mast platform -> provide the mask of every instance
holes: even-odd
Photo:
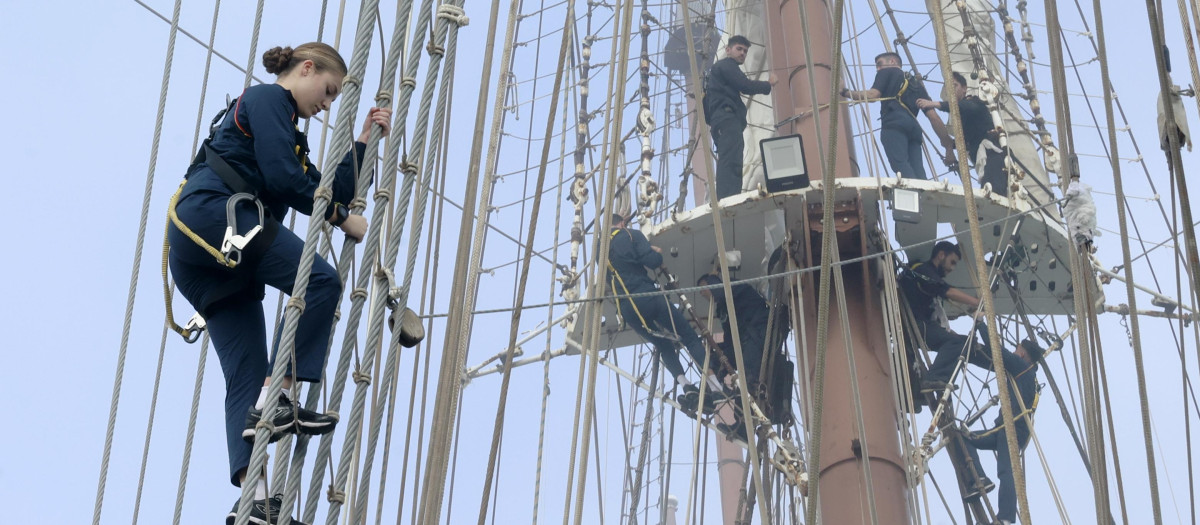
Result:
[[[983,278],[976,276],[962,185],[939,181],[864,177],[835,179],[836,230],[861,240],[867,249],[852,252],[870,254],[873,266],[883,272],[881,252],[896,248],[898,261],[926,260],[937,238],[946,237],[962,246],[963,259],[947,280],[951,285],[978,296]],[[1057,218],[1057,209],[1041,209],[1025,200],[1008,198],[977,188],[974,193],[980,219],[985,258],[989,267],[1000,260],[1005,268],[991,279],[997,314],[1057,315],[1073,313],[1068,234]],[[722,199],[720,208],[727,249],[741,251],[741,268],[730,273],[734,281],[766,276],[768,260],[782,242],[785,227],[790,233],[796,266],[803,269],[810,257],[805,251],[805,226],[811,226],[812,261],[819,261],[819,242],[824,194],[821,181],[814,181],[810,187],[777,193],[751,191]],[[700,275],[715,271],[717,246],[709,204],[703,204],[643,230],[651,243],[662,248],[666,266],[677,278],[681,287],[692,287]],[[896,188],[918,192],[920,212],[908,222],[894,221],[888,226],[895,242],[886,241],[880,221],[880,200],[891,211]],[[643,343],[642,337],[618,323],[614,301],[605,301],[600,349],[618,348]],[[688,295],[700,315],[708,311],[706,301],[697,292]],[[582,342],[582,323],[576,323],[567,336],[577,343]],[[948,315],[966,314],[947,303]],[[586,319],[590,303],[584,306],[578,319]]]

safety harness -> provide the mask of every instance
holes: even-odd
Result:
[[[183,328],[174,321],[172,309],[172,297],[168,280],[168,257],[170,248],[167,233],[164,233],[163,256],[163,284],[168,326],[190,343],[195,341],[205,326],[203,317],[212,304],[245,291],[253,281],[253,270],[278,233],[280,225],[258,197],[258,189],[250,184],[210,146],[223,119],[232,112],[237,126],[246,137],[251,137],[236,120],[236,111],[241,97],[228,102],[227,106],[218,113],[210,126],[210,133],[194,157],[186,172],[183,180],[168,204],[168,227],[173,224],[178,230],[211,255],[221,265],[232,271],[232,277],[207,294],[204,304],[200,305],[197,314]],[[177,203],[191,175],[200,169],[202,164],[208,166],[234,193],[226,202],[227,227],[219,251],[180,220],[176,212]],[[237,234],[236,206],[249,200],[257,207],[258,223],[245,234]],[[302,133],[298,130],[296,152],[306,171],[308,147]]]
[[[610,288],[615,293],[627,296],[631,294],[619,273],[611,263],[611,259],[606,259],[606,264],[609,270],[610,276]],[[626,297],[642,325],[648,331],[653,332],[657,332],[644,318],[632,297]],[[619,233],[624,232],[630,236],[631,242],[633,237],[627,230],[620,228],[614,228],[610,235],[611,238],[615,238]],[[672,334],[670,334],[675,340],[679,339],[676,328],[672,326]],[[620,315],[620,305],[621,297],[616,297],[618,315]],[[673,326],[675,317],[671,316]],[[620,290],[616,287],[620,284]],[[663,300],[667,300],[664,295]]]

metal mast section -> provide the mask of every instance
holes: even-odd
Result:
[[[821,404],[812,408],[822,412],[820,428],[806,428],[809,433],[820,432],[819,501],[822,522],[843,525],[869,523],[873,514],[881,524],[910,524],[905,463],[902,458],[889,361],[889,346],[885,336],[882,306],[869,269],[860,264],[835,267],[843,271],[846,317],[834,306],[838,301],[831,293],[829,305],[818,305],[816,279],[807,273],[799,287],[803,305],[793,326],[816,326],[820,308],[829,308],[824,388]],[[855,177],[857,172],[847,109],[828,100],[838,79],[833,78],[834,32],[829,4],[821,0],[765,0],[769,39],[766,48],[779,80],[772,93],[778,135],[801,134],[810,167],[823,166],[828,155],[835,155],[836,177]],[[860,202],[837,203],[834,226],[829,233],[837,234],[838,258],[845,260],[867,255],[867,232],[875,227],[864,223]],[[793,255],[801,267],[820,264],[823,208],[820,202],[810,197],[806,218],[788,218],[791,238],[808,241],[792,243]],[[835,151],[826,151],[833,107],[842,112],[834,133],[841,133]],[[808,330],[808,351],[815,354],[817,346],[815,330]],[[851,323],[850,330],[844,330],[843,323]],[[811,412],[804,417],[811,422]]]

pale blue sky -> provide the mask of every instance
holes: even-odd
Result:
[[[22,2],[0,0],[0,69],[5,70],[9,125],[0,127],[0,148],[7,160],[13,252],[2,265],[10,276],[0,288],[10,306],[0,318],[0,340],[11,361],[0,370],[0,395],[9,400],[10,428],[0,439],[0,499],[10,523],[85,523],[90,521],[155,117],[169,26],[134,2]],[[189,158],[204,57],[203,48],[179,35],[157,168],[103,523],[126,523],[130,518],[161,328],[160,242],[165,206]],[[1157,87],[1144,9],[1140,2],[1105,3],[1115,83],[1158,191],[1169,210],[1169,189],[1154,127],[1154,97]],[[1187,521],[1187,480],[1178,358],[1165,321],[1142,320],[1166,523]],[[170,336],[140,521],[161,524],[170,520],[199,345],[186,347]],[[238,492],[228,485],[222,422],[222,381],[215,355],[210,352],[183,522],[208,523],[221,519]],[[1148,517],[1148,493],[1131,354],[1117,316],[1101,317],[1126,489],[1135,523]],[[523,522],[530,512],[542,368],[530,366],[514,375],[499,502],[500,516]],[[453,522],[475,517],[499,382],[493,375],[467,386]],[[462,30],[454,108],[451,176],[462,178],[473,118],[488,5],[466,3],[473,23]],[[549,440],[542,517],[553,521],[561,512],[577,359],[555,361]],[[1091,519],[1091,493],[1052,399],[1044,395],[1037,428],[1070,516],[1080,524]],[[316,38],[319,1],[268,2],[258,54],[273,45],[301,43]],[[604,485],[607,522],[614,522],[621,489],[620,464],[625,453],[618,410],[612,403],[600,409]],[[217,48],[238,64],[247,63],[253,4],[226,1],[217,35]],[[475,364],[500,350],[507,333],[508,314],[481,316],[468,364]],[[244,76],[225,63],[214,63],[205,118],[206,123],[226,95],[238,93]],[[1027,455],[1032,509],[1039,524],[1059,521],[1033,453]],[[1168,235],[1154,203],[1135,199],[1129,202],[1145,240],[1158,243]],[[486,278],[479,308],[511,305],[512,267]],[[1102,154],[1086,105],[1072,99],[1080,153]],[[205,40],[212,14],[211,2],[184,2],[183,27]],[[1083,178],[1102,192],[1111,191],[1112,177],[1101,159],[1084,157]],[[1153,197],[1139,164],[1123,163],[1128,195]],[[483,267],[494,267],[517,256],[512,244],[492,236]],[[1109,268],[1120,263],[1118,236],[1108,232],[1098,240],[1101,261]],[[1150,258],[1172,296],[1175,269],[1164,248]],[[1117,229],[1112,196],[1100,193],[1101,227]],[[379,72],[377,39],[364,87],[365,97],[374,94]],[[1087,39],[1072,32],[1067,38],[1079,62],[1092,57]],[[505,209],[497,218],[514,236],[520,232],[518,209]],[[497,185],[501,204],[520,198],[521,182]],[[449,208],[444,219],[444,247],[453,240],[459,214]],[[1183,46],[1173,45],[1177,82],[1187,84]],[[350,12],[342,36],[347,59],[356,16]],[[438,312],[448,309],[449,277],[442,276]],[[522,321],[522,330],[533,328],[546,312],[535,309]],[[394,510],[400,473],[393,468],[388,505]],[[549,297],[543,280],[526,301],[542,303]],[[1125,302],[1123,286],[1106,287],[1110,303]],[[1168,10],[1168,34],[1180,40],[1174,7]],[[1139,283],[1152,286],[1144,260],[1135,265]],[[675,480],[691,472],[677,448]],[[156,0],[146,2],[169,17],[172,1]],[[509,129],[522,137],[528,124],[524,113]],[[1189,371],[1195,371],[1195,342],[1187,342]],[[1122,136],[1121,157],[1136,157],[1126,136]],[[451,267],[453,248],[443,248],[440,267]],[[406,403],[411,360],[399,384]],[[181,300],[175,318],[183,321],[193,312]],[[1048,91],[1051,78],[1039,69],[1038,87]],[[1082,71],[1086,82],[1099,76],[1094,63]],[[557,35],[547,39],[542,55],[556,51]],[[546,222],[538,243],[548,245],[552,226]],[[325,40],[332,38],[336,6],[332,6]],[[461,184],[450,184],[451,199],[461,201]],[[689,434],[693,425],[681,417],[677,432]],[[391,30],[391,5],[384,7],[384,27]],[[1082,29],[1073,16],[1064,16],[1064,27]],[[714,498],[708,499],[709,520],[720,509]],[[528,23],[520,40],[527,41],[536,28]],[[1195,123],[1195,101],[1186,99],[1188,112]],[[869,10],[856,11],[861,30]],[[532,125],[535,135],[545,125],[540,116]],[[1087,92],[1097,96],[1100,84],[1092,81]],[[611,376],[601,375],[601,385],[616,385]],[[1091,99],[1100,120],[1103,101]],[[524,147],[510,145],[508,150],[523,157]],[[684,483],[671,490],[685,499]],[[594,508],[595,489],[589,488],[589,508]],[[394,464],[402,446],[393,446]]]

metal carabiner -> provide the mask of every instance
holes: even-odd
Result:
[[[181,334],[184,338],[185,342],[191,344],[198,340],[201,333],[206,330],[206,320],[197,312],[187,323],[183,328],[183,332]]]
[[[241,254],[244,249],[262,229],[262,225],[264,221],[264,208],[261,202],[254,195],[247,193],[238,193],[231,196],[227,201],[226,207],[227,217],[227,226],[220,251],[225,256],[225,261],[231,268],[241,263]],[[257,207],[258,215],[258,224],[243,235],[237,235],[236,204],[246,200],[254,202]]]

